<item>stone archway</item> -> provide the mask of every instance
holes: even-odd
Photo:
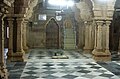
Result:
[[[55,19],[54,18],[50,18],[47,23],[45,27],[46,27],[46,48],[51,49],[58,49],[59,47],[59,26]]]

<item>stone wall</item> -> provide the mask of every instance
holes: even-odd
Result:
[[[27,31],[28,29],[27,33],[28,39],[27,37],[28,45],[31,49],[32,48],[34,47],[34,48],[38,47],[41,48],[45,48],[45,40],[46,42],[45,37],[45,29],[42,27],[38,27],[40,28],[36,27],[32,28],[28,27]]]

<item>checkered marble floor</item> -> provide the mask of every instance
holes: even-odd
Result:
[[[40,59],[42,60],[36,59],[30,59],[27,63],[23,72],[20,79],[120,79],[120,78],[115,75],[95,62],[94,60],[90,59],[48,59],[50,60],[46,59]]]
[[[20,78],[21,79],[120,79],[120,78],[111,72],[109,71],[103,66],[99,63],[97,63],[92,59],[90,54],[83,54],[82,52],[72,51],[63,51],[65,55],[66,55],[70,58],[68,59],[51,59],[51,58],[54,54],[57,51],[55,50],[31,50],[28,58],[29,58]]]
[[[93,57],[89,54],[86,54],[81,51],[77,51],[69,50],[71,51],[55,50],[45,50],[37,49],[33,49],[29,51],[31,52],[26,55],[28,58],[27,62],[19,62],[7,63],[7,68],[10,73],[9,75],[9,79],[120,79],[120,61],[104,62],[96,62],[90,57]],[[62,51],[64,55],[66,55],[70,58],[68,59],[52,59],[52,56],[58,51]]]

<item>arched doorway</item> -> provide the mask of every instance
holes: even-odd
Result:
[[[52,18],[47,22],[46,29],[46,48],[51,49],[58,49],[59,47],[59,26],[54,18]]]

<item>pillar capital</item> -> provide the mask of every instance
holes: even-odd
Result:
[[[111,23],[111,21],[106,21],[106,25],[109,26]]]
[[[98,26],[102,26],[104,22],[105,21],[96,21],[96,22]]]
[[[15,20],[11,17],[8,17],[7,19],[8,21],[12,21]]]
[[[86,21],[83,23],[87,26],[91,25],[93,22],[91,21]]]

